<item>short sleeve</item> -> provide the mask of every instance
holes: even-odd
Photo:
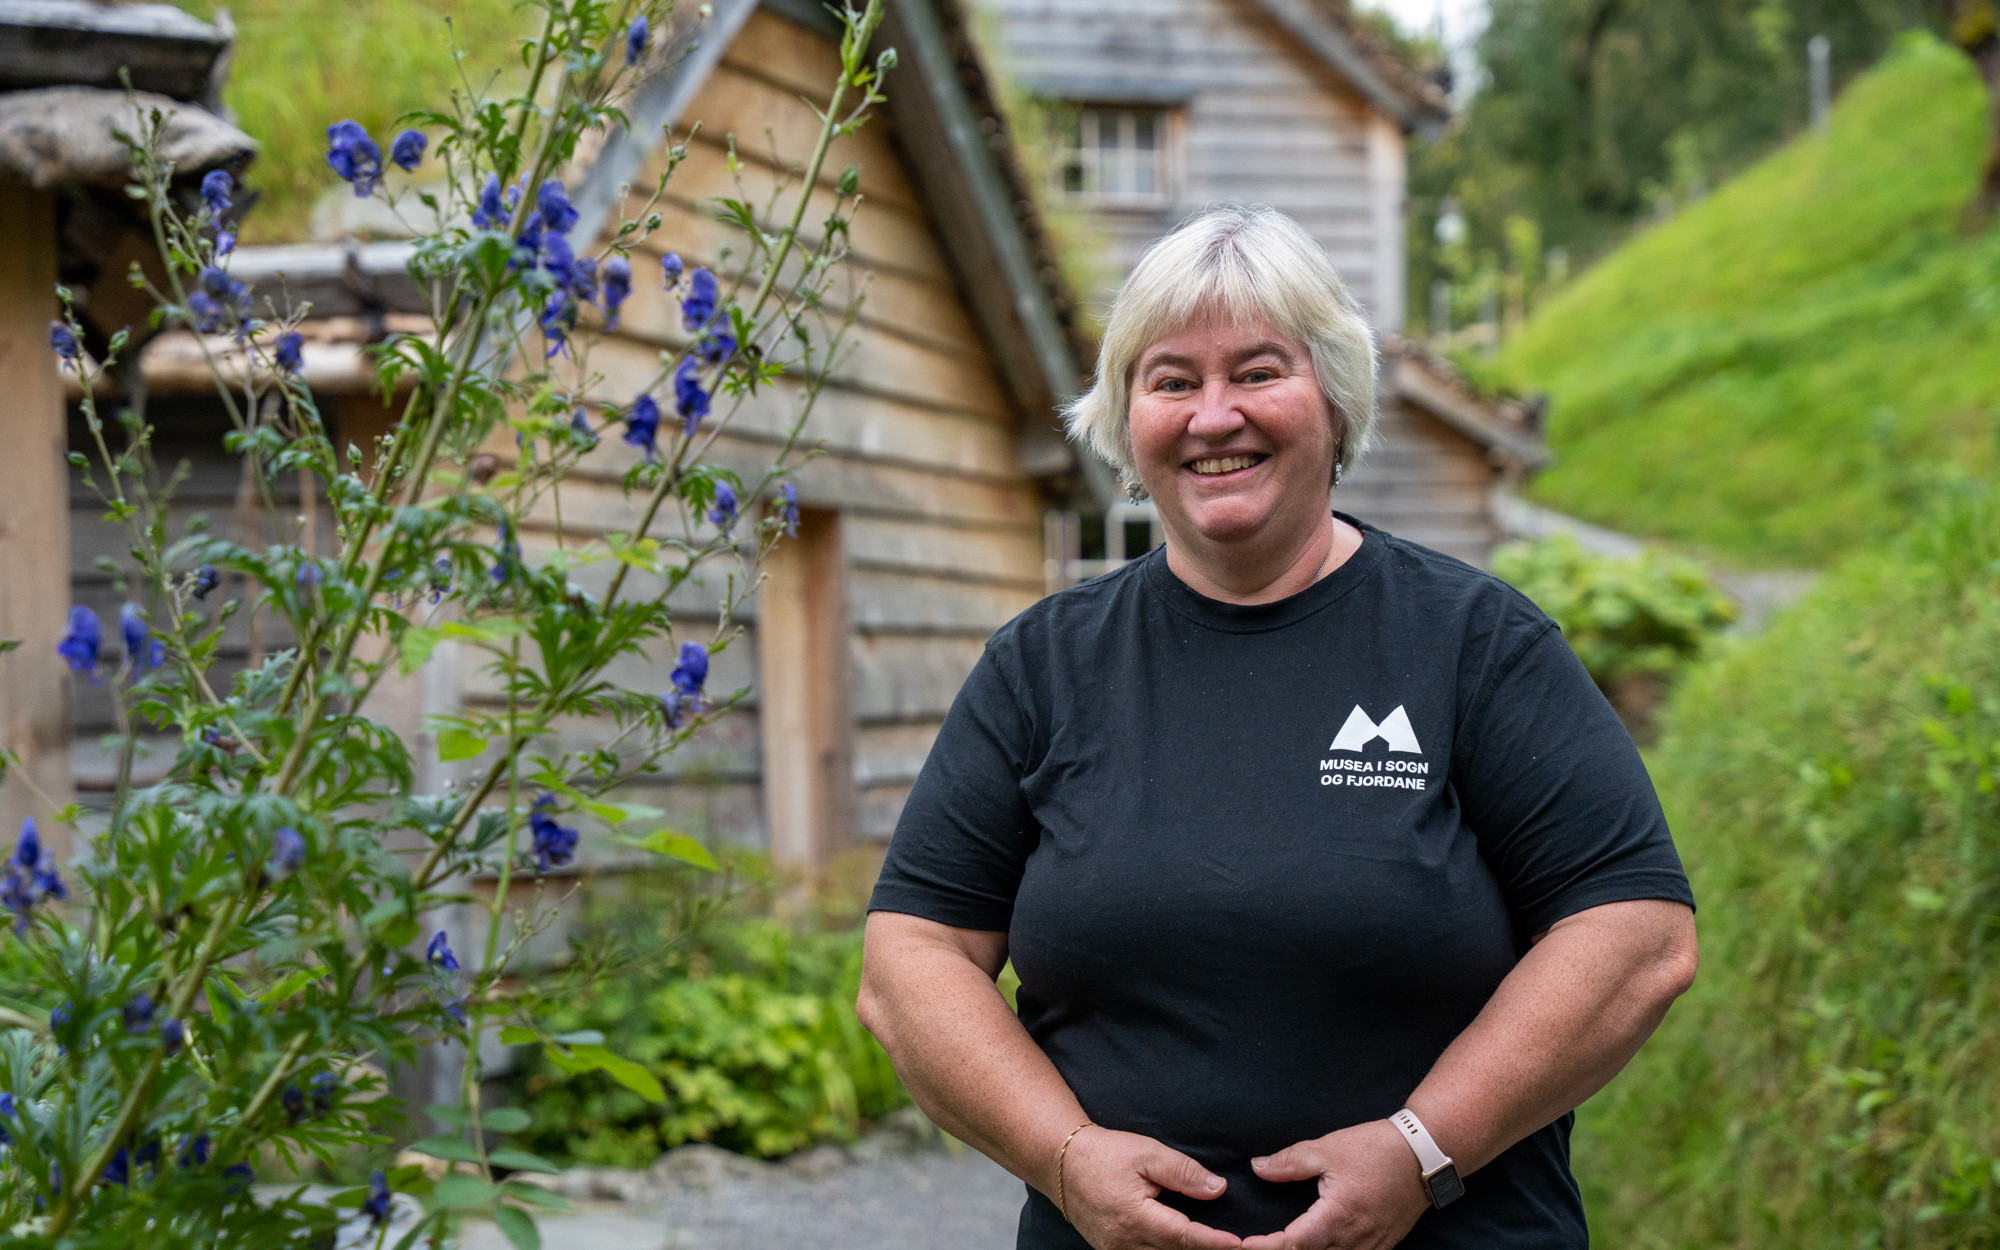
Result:
[[[1604,903],[1641,899],[1695,902],[1650,778],[1627,732],[1557,629],[1547,625],[1500,668],[1489,688],[1471,710],[1453,764],[1461,810],[1524,933],[1538,934],[1567,916]]]
[[[1039,832],[1021,789],[1030,747],[1030,715],[1008,678],[1000,653],[990,644],[955,698],[900,816],[868,909],[912,914],[957,928],[999,932],[1008,929],[1027,859],[1039,842]]]

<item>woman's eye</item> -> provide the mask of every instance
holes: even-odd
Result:
[[[1249,383],[1259,383],[1274,380],[1276,375],[1273,371],[1266,369],[1250,370],[1243,379]]]
[[[1189,383],[1183,378],[1168,378],[1158,383],[1158,389],[1167,393],[1177,394],[1184,393],[1189,389]]]

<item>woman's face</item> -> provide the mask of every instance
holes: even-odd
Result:
[[[1171,535],[1215,545],[1286,539],[1296,527],[1315,526],[1325,513],[1335,451],[1333,425],[1306,346],[1262,324],[1191,326],[1156,341],[1140,354],[1132,379],[1129,423],[1136,466]]]

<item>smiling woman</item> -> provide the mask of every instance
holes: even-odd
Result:
[[[1166,545],[1111,574],[1046,598],[997,633],[959,695],[905,807],[871,906],[859,1009],[927,1113],[1029,1183],[1017,1244],[1025,1250],[1422,1248],[1581,1250],[1588,1236],[1568,1158],[1570,1111],[1621,1068],[1693,977],[1693,901],[1644,767],[1615,716],[1549,619],[1496,578],[1329,510],[1328,487],[1365,446],[1373,409],[1373,350],[1365,325],[1318,245],[1280,213],[1230,209],[1198,216],[1146,254],[1113,307],[1096,384],[1071,410],[1072,429],[1157,503]],[[1020,978],[1016,1018],[992,981],[1009,958]]]

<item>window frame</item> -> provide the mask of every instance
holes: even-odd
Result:
[[[1052,193],[1065,203],[1098,209],[1155,211],[1168,210],[1177,202],[1181,183],[1179,151],[1186,110],[1170,103],[1147,101],[1072,100],[1055,103],[1049,132],[1052,151],[1048,181]],[[1153,153],[1154,191],[1137,190],[1142,166],[1137,156],[1146,151]],[[1125,184],[1107,191],[1103,174],[1107,151],[1124,166],[1122,176],[1108,180]],[[1149,149],[1138,147],[1138,122],[1143,114],[1154,121],[1154,145]],[[1116,119],[1118,140],[1108,149],[1104,144],[1103,123]],[[1077,173],[1081,187],[1070,187],[1071,172]]]

